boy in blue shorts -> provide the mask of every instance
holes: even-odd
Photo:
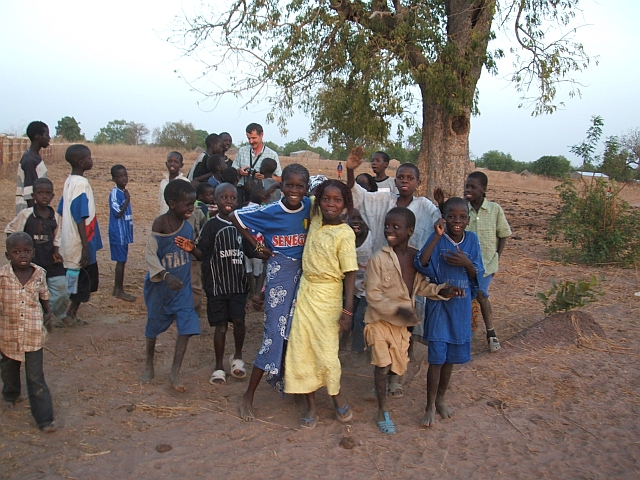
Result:
[[[112,180],[116,186],[112,190],[109,197],[109,207],[110,211],[109,226],[109,236],[111,260],[116,262],[114,288],[112,295],[120,299],[131,302],[135,301],[136,297],[125,292],[123,286],[125,265],[128,257],[128,245],[133,243],[133,229],[132,210],[130,202],[130,194],[126,187],[128,183],[128,176],[126,168],[122,165],[118,164],[111,168]]]
[[[469,222],[469,214],[466,200],[454,196],[445,202],[443,211],[444,219],[438,219],[434,227],[434,232],[416,256],[414,265],[417,271],[428,277],[433,282],[439,284],[445,283],[463,290],[464,295],[453,298],[446,302],[434,301],[427,298],[425,307],[426,315],[424,338],[428,341],[427,403],[425,415],[422,420],[422,427],[434,426],[436,411],[444,418],[450,418],[455,414],[443,401],[450,381],[453,365],[466,363],[471,360],[471,301],[478,288],[478,279],[483,277],[484,271],[479,241],[475,233],[464,230]]]
[[[194,236],[194,229],[187,221],[194,211],[195,191],[190,182],[177,179],[169,182],[164,190],[164,198],[169,210],[155,219],[145,252],[145,260],[149,271],[145,277],[144,296],[148,318],[145,331],[146,343],[146,368],[141,380],[146,383],[154,379],[154,355],[157,336],[167,330],[175,318],[178,332],[173,362],[169,380],[172,387],[179,392],[185,391],[179,380],[179,373],[190,336],[200,334],[199,319],[194,307],[191,285],[191,255],[177,246],[175,240],[178,236],[193,240]]]

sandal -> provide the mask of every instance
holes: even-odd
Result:
[[[301,421],[300,426],[307,429],[311,430],[315,428],[317,424],[317,419],[312,417],[308,417],[310,418],[301,418]]]
[[[389,383],[388,390],[388,396],[392,397],[393,398],[402,398],[404,394],[402,385],[399,383],[394,383],[396,382],[392,383]]]
[[[246,377],[245,362],[241,359],[235,359],[233,355],[229,356],[230,370],[231,375],[235,378],[242,379]],[[235,373],[239,371],[241,373]]]
[[[376,423],[381,433],[386,434],[395,434],[396,432],[395,424],[390,419],[388,412],[384,412],[384,420]]]
[[[212,374],[209,380],[209,383],[213,385],[225,385],[226,383],[226,373],[222,370],[215,370]]]
[[[342,423],[346,423],[350,421],[353,417],[353,413],[350,408],[348,404],[345,405],[345,406],[341,408],[335,407],[336,415],[338,420]]]

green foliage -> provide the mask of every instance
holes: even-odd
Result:
[[[85,136],[81,132],[79,124],[74,117],[65,116],[58,121],[56,128],[56,136],[61,137],[70,142],[85,141]]]
[[[570,162],[568,159],[561,155],[559,156],[544,156],[531,163],[529,169],[533,174],[544,175],[549,177],[560,178],[567,175],[572,169]]]
[[[320,147],[312,147],[304,138],[300,138],[294,141],[286,143],[282,148],[280,154],[284,156],[290,156],[294,152],[306,150],[319,154],[320,158],[327,159],[331,158],[330,153],[324,149]]]
[[[268,142],[264,142],[264,145],[273,150],[277,153],[280,154],[282,147],[271,141],[266,141]]]
[[[570,152],[580,157],[583,161],[581,169],[584,171],[586,166],[593,165],[595,159],[593,155],[602,133],[602,128],[604,124],[604,119],[600,116],[592,116],[591,121],[591,125],[587,131],[587,138],[579,144],[570,147]]]
[[[559,246],[551,250],[552,258],[565,262],[575,262],[593,265],[615,263],[625,266],[631,266],[640,262],[640,211],[630,208],[628,204],[619,198],[621,188],[616,183],[596,178],[587,181],[581,181],[579,190],[571,180],[567,180],[556,188],[561,200],[560,210],[550,221],[546,239]]]
[[[206,139],[209,134],[206,130],[198,129],[195,132],[196,136],[196,140],[197,146],[200,146],[201,148],[206,149]]]
[[[631,167],[633,155],[630,151],[623,147],[617,137],[613,136],[608,138],[605,143],[605,150],[603,156],[603,160],[600,166],[600,171],[605,174],[611,179],[622,182],[630,180],[635,177],[637,170]]]
[[[153,134],[155,144],[161,146],[178,149],[184,149],[191,150],[198,146],[202,136],[202,134],[199,136],[193,124],[180,122],[166,122],[162,128],[155,128]]]
[[[576,283],[571,281],[568,281],[557,284],[554,278],[551,281],[551,289],[544,293],[537,293],[537,297],[542,301],[545,307],[544,314],[554,314],[560,312],[566,312],[575,308],[581,307],[597,300],[597,296],[603,295],[595,275],[593,275],[589,281],[580,280]],[[551,297],[555,295],[555,299]]]
[[[482,155],[476,165],[482,167],[490,169],[488,170],[509,172],[515,170],[521,166],[511,155],[495,150],[491,150]]]
[[[98,144],[116,144],[121,143],[131,145],[137,145],[146,143],[146,138],[149,133],[148,128],[143,124],[132,122],[128,122],[124,120],[115,120],[108,122],[107,127],[102,127],[94,137],[94,142]]]

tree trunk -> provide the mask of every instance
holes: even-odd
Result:
[[[421,174],[421,184],[418,193],[432,199],[434,188],[439,187],[444,191],[446,199],[452,196],[462,196],[466,177],[473,167],[469,159],[469,147],[470,113],[467,109],[463,115],[453,117],[445,113],[442,107],[436,104],[423,101],[423,110],[422,144],[419,157],[419,167]]]

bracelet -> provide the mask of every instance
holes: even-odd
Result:
[[[165,270],[164,276],[163,274],[162,280],[165,281],[166,277],[170,272],[166,271]]]
[[[347,315],[349,316],[353,316],[353,313],[343,308],[342,311],[342,313]]]
[[[262,254],[264,250],[264,244],[258,242],[255,247],[255,252],[259,253],[257,254]]]

